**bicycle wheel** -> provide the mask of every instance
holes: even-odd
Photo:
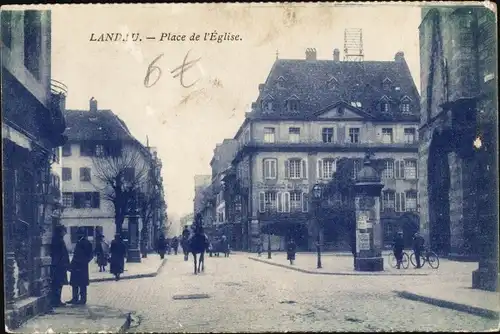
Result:
[[[403,253],[402,262],[402,266],[404,269],[408,269],[410,260],[409,261],[409,257],[407,253],[405,252]]]
[[[432,269],[438,269],[439,265],[439,258],[437,254],[434,252],[432,251],[428,253],[428,262]]]
[[[397,261],[393,253],[390,253],[388,258],[390,266],[393,268],[396,268],[397,264]]]
[[[417,267],[416,256],[415,258],[415,253],[412,253],[410,257],[410,261],[413,266],[416,267]],[[424,257],[421,254],[420,259],[420,264],[422,268],[425,263]]]

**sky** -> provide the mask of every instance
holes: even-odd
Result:
[[[264,83],[278,52],[279,58],[304,59],[306,48],[316,48],[318,59],[332,59],[333,48],[339,48],[342,60],[344,45],[344,28],[362,28],[365,60],[393,60],[396,52],[403,51],[418,89],[420,82],[418,27],[420,23],[420,9],[414,6],[402,5],[340,5],[311,3],[294,5],[278,4],[210,4],[126,5],[59,5],[50,7],[52,11],[52,78],[62,82],[68,86],[67,109],[88,109],[91,96],[97,99],[99,109],[110,109],[122,119],[136,138],[145,144],[148,136],[150,146],[156,147],[163,162],[163,175],[169,216],[175,220],[193,211],[194,174],[211,174],[210,163],[215,146],[226,138],[233,138],[251,104],[258,97],[258,84]],[[97,40],[102,33],[139,33],[142,38],[141,42],[90,42],[92,32]],[[221,42],[203,41],[204,35],[215,32],[219,34],[228,33],[241,36],[241,40]],[[187,54],[187,61],[199,59],[191,68],[185,71],[182,86],[179,78],[170,72],[182,64]],[[186,41],[159,41],[161,33],[186,34]],[[154,65],[162,71],[154,68],[149,77],[150,88],[145,86],[145,78],[151,63],[158,57]],[[188,41],[193,33],[200,34],[200,41]],[[147,40],[145,36],[155,36],[156,40]]]

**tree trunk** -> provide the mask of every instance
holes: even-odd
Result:
[[[123,225],[124,219],[125,221],[125,216],[123,215],[115,215],[115,220],[116,234],[122,235]]]

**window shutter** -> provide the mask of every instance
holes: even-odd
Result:
[[[394,177],[395,179],[399,179],[399,162],[400,164],[399,160],[396,160],[394,163]]]
[[[259,195],[259,211],[261,212],[265,212],[265,192],[260,192]]]
[[[404,212],[406,211],[406,192],[402,192],[401,195],[401,211]]]
[[[280,192],[277,192],[276,197],[277,195],[277,211],[279,212],[283,212],[283,202],[284,198],[283,198],[284,193]]]
[[[285,178],[288,178],[286,179],[290,178],[289,160],[285,160]]]
[[[400,211],[400,207],[401,203],[400,198],[401,193],[396,193],[395,199],[396,201],[395,206],[395,210],[396,212]]]
[[[405,161],[401,161],[400,164],[401,172],[400,170],[400,175],[401,179],[404,179],[405,177]]]
[[[307,165],[307,161],[306,159],[302,159],[301,162],[302,166],[301,170],[302,176],[303,179],[307,179],[308,178]]]
[[[308,212],[308,194],[303,192],[301,193],[302,207],[302,212]]]
[[[271,178],[276,179],[277,179],[277,159],[275,159],[270,162],[271,164]]]
[[[384,209],[384,204],[385,194],[384,190],[381,194],[380,205],[380,210],[383,211]]]
[[[283,195],[283,212],[290,212],[290,193],[288,192],[284,192]]]
[[[418,170],[419,165],[418,164],[418,160],[415,160],[415,173],[417,180],[418,178],[418,173],[419,175]]]
[[[317,162],[317,179],[322,179],[323,177],[323,161],[322,159],[318,159]]]
[[[338,143],[343,143],[348,141],[348,139],[346,135],[346,130],[347,128],[343,126],[339,126],[337,133],[337,137]]]
[[[263,159],[262,162],[262,178],[265,180],[267,176],[266,173],[267,175],[266,170],[266,159]]]
[[[416,211],[418,212],[420,211],[419,206],[419,193],[417,190],[416,204],[417,206]]]

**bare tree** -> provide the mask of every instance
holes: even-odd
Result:
[[[109,152],[92,158],[95,170],[95,174],[100,183],[94,186],[103,194],[103,199],[109,201],[113,205],[115,217],[116,233],[121,234],[123,223],[128,212],[132,201],[136,201],[139,192],[143,189],[146,184],[148,172],[148,163],[138,147],[133,145],[129,145],[118,151],[121,152]]]

